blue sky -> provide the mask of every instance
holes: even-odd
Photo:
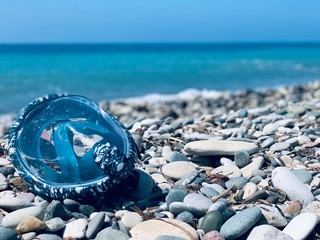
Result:
[[[8,0],[0,0],[0,43],[86,43],[109,42],[115,43],[120,42],[220,42],[259,41],[320,41],[320,0],[301,1],[295,0],[267,0],[263,1],[255,0],[242,1],[236,0],[158,0],[133,0],[129,1],[119,0],[54,0],[50,1],[44,0],[30,0],[26,1]]]

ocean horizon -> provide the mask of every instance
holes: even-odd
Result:
[[[137,97],[153,93],[164,94],[175,94],[186,89],[229,91],[235,91],[241,89],[249,89],[272,88],[296,84],[300,84],[320,79],[320,42],[306,43],[283,42],[279,43],[140,43],[128,44],[124,43],[112,44],[0,44],[0,113],[17,112],[27,104],[34,99],[52,93],[80,94],[97,101]]]

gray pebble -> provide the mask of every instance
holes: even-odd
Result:
[[[249,164],[250,160],[250,156],[248,152],[244,151],[239,151],[235,153],[234,158],[236,165],[240,168],[242,168]]]
[[[57,200],[53,200],[48,206],[45,212],[44,222],[45,221],[46,221],[56,217],[59,217],[64,220],[68,220],[72,217],[68,210],[66,208],[61,202]]]
[[[172,153],[169,159],[170,162],[181,161],[190,161],[184,154],[180,153],[175,151],[175,152]]]
[[[10,228],[0,227],[0,239],[3,240],[17,240],[19,239],[18,234],[16,231]]]
[[[78,212],[79,210],[79,208],[81,204],[78,202],[72,199],[65,199],[64,198],[63,203],[68,210],[72,212]]]
[[[211,198],[216,196],[219,195],[219,192],[218,192],[211,187],[202,187],[200,190],[201,193],[206,196]]]
[[[83,215],[89,216],[94,212],[97,210],[92,206],[90,205],[81,205],[79,208],[80,213],[85,214]]]
[[[300,169],[296,169],[295,171],[295,169],[291,171],[299,180],[305,184],[310,184],[313,179],[313,177],[311,173],[309,171]]]
[[[258,176],[262,177],[264,180],[267,176],[267,175],[263,170],[259,169],[255,169],[252,171],[252,175],[253,177]]]
[[[166,199],[165,199],[168,206],[173,202],[183,202],[183,200],[188,194],[188,192],[187,191],[183,189],[176,188],[171,190],[170,191],[166,197]]]
[[[88,227],[86,233],[86,237],[89,238],[94,238],[100,230],[104,223],[105,217],[105,213],[101,212],[100,212],[89,222]]]
[[[96,240],[107,240],[105,239],[112,240],[126,240],[130,239],[130,237],[124,233],[122,231],[109,228],[106,228],[98,233],[95,239]]]
[[[58,217],[56,217],[47,221],[45,221],[46,227],[47,225],[47,230],[52,231],[50,232],[55,232],[60,230],[64,228],[66,224],[65,221],[64,221],[60,218]]]
[[[193,214],[187,211],[185,211],[180,213],[176,216],[176,218],[175,219],[180,221],[188,223],[192,223],[194,221],[194,217]]]
[[[260,176],[255,176],[251,178],[250,177],[250,182],[257,184],[262,180],[264,179]]]
[[[245,185],[248,181],[248,179],[244,177],[236,177],[232,178],[225,183],[226,187],[229,188],[235,185],[236,187],[240,188]]]
[[[182,202],[172,202],[169,207],[169,211],[175,215],[177,215],[182,212],[186,211],[190,212],[196,217],[200,217],[204,216],[205,212],[205,211],[196,207],[190,206]]]

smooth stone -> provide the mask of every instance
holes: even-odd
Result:
[[[10,228],[1,227],[0,225],[0,239],[3,240],[16,240],[20,239],[17,232],[14,230]]]
[[[300,240],[306,239],[313,230],[317,224],[317,215],[313,213],[302,213],[297,216],[293,218],[283,230],[283,232],[290,236],[294,239],[302,239]]]
[[[165,160],[169,161],[171,156],[173,153],[173,152],[170,146],[164,146],[162,149],[162,155]]]
[[[204,230],[205,233],[207,233],[213,230],[215,230],[219,231],[224,222],[224,219],[222,215],[219,211],[215,211],[215,210],[207,213],[204,217],[200,225],[200,228]]]
[[[264,179],[265,177],[266,179],[267,175],[264,171],[259,169],[256,169],[252,171],[252,176],[254,177],[259,176]]]
[[[206,156],[217,156],[215,155],[222,156],[227,155],[232,156],[238,151],[247,151],[250,155],[259,151],[259,148],[255,144],[246,142],[238,141],[230,141],[224,140],[226,141],[208,140],[204,140],[202,141],[196,141],[188,143],[185,145],[184,149],[187,153],[191,155]]]
[[[253,158],[251,162],[246,166],[240,169],[241,173],[242,173],[243,177],[250,178],[252,176],[252,172],[256,169],[260,169],[262,166],[264,162],[264,158],[262,156],[258,156],[258,157]]]
[[[244,186],[248,181],[248,179],[244,177],[236,177],[232,178],[225,183],[225,184],[227,188],[231,188],[233,186],[237,186],[235,187],[240,188]]]
[[[180,213],[176,216],[176,218],[175,219],[180,221],[188,223],[192,223],[194,221],[194,217],[193,214],[187,211],[185,211]]]
[[[34,232],[27,232],[29,233],[25,233],[21,235],[22,239],[25,240],[34,240],[37,234]]]
[[[162,174],[158,173],[155,173],[151,174],[152,179],[157,183],[159,184],[162,183],[167,183],[168,181]]]
[[[225,166],[220,166],[216,168],[211,171],[211,174],[221,174],[230,178],[239,177],[242,175],[241,172],[241,171],[236,165],[230,166],[232,165],[229,165]]]
[[[201,194],[195,193],[190,193],[184,198],[183,202],[188,205],[202,210],[207,211],[212,204],[212,201],[208,198],[206,197]]]
[[[78,202],[72,199],[64,199],[63,202],[64,205],[69,211],[74,212],[78,212],[79,210],[79,208],[81,204]]]
[[[210,187],[202,187],[200,190],[201,194],[205,195],[206,196],[211,198],[216,196],[219,195],[219,192],[218,192],[212,188]]]
[[[222,157],[220,160],[221,165],[226,166],[232,166],[236,165],[236,163],[230,159],[228,158]]]
[[[306,184],[310,184],[312,182],[313,178],[312,174],[309,171],[305,170],[295,169],[291,171],[302,183]]]
[[[152,192],[153,186],[154,188],[155,183],[153,179],[150,174],[145,171],[141,169],[135,168],[137,169],[132,170],[132,174],[133,174],[137,177],[138,181],[137,185],[138,185],[136,189],[134,190],[128,190],[126,189],[124,193],[126,196],[133,197],[140,199],[145,199],[149,198]]]
[[[94,212],[97,210],[92,206],[90,205],[81,205],[79,208],[80,213],[84,214],[85,216],[89,216]]]
[[[134,212],[126,212],[121,218],[122,223],[126,226],[129,230],[138,224],[143,221],[143,219],[138,213]]]
[[[247,182],[249,183],[246,183],[244,187],[243,186],[244,193],[242,198],[245,199],[249,197],[257,191],[258,189],[257,185],[251,182]]]
[[[8,188],[9,184],[8,180],[1,172],[0,175],[0,191],[2,191]]]
[[[237,111],[237,113],[238,117],[243,118],[247,117],[248,113],[249,112],[245,109],[241,109]]]
[[[239,168],[242,168],[248,165],[250,161],[250,156],[248,152],[244,151],[240,151],[236,152],[234,156],[234,160],[236,164]]]
[[[63,239],[59,236],[55,234],[39,234],[41,235],[37,235],[36,238],[38,240],[61,240]]]
[[[221,235],[227,239],[235,239],[241,236],[257,223],[260,218],[262,214],[260,208],[256,207],[253,207],[243,210],[230,218],[223,224],[220,230]]]
[[[57,200],[53,200],[48,206],[46,209],[45,214],[44,221],[46,221],[56,217],[59,217],[64,220],[68,220],[72,217],[68,210],[66,208],[61,202]]]
[[[186,176],[183,177],[179,180],[174,183],[174,186],[177,187],[186,187],[190,184],[198,177],[199,173],[196,169],[195,171],[193,171],[189,172]]]
[[[166,197],[165,199],[166,201],[167,206],[168,206],[173,202],[183,202],[183,200],[188,194],[188,192],[187,191],[183,189],[176,188],[171,190],[170,191]]]
[[[4,217],[2,221],[2,225],[3,227],[14,228],[22,221],[26,219],[27,217],[32,216],[33,216],[41,220],[42,220],[44,216],[44,212],[42,208],[36,206],[34,207],[29,207],[17,210],[10,213]]]
[[[227,205],[227,204],[221,201],[218,201],[214,203],[209,207],[208,212],[213,211],[217,211],[222,212],[226,209]]]
[[[297,200],[303,203],[304,206],[306,206],[315,199],[311,191],[286,167],[276,167],[272,172],[272,182],[274,186],[282,190],[287,194],[288,198],[292,201]]]
[[[310,202],[304,210],[307,212],[309,212],[313,213],[317,215],[319,220],[320,220],[320,202],[316,201],[312,201],[314,202]]]
[[[214,231],[211,231],[205,234],[202,238],[202,240],[225,240],[218,231],[212,230]]]
[[[270,148],[270,151],[274,152],[279,151],[285,150],[289,148],[290,146],[290,144],[286,142],[276,142],[278,143],[274,143]]]
[[[159,236],[154,239],[156,240],[187,240],[184,238],[171,235],[161,235],[163,236]],[[138,238],[140,239],[136,239],[138,240],[148,240],[144,238],[142,239]],[[134,240],[135,240],[135,239],[131,239]]]
[[[205,215],[205,211],[196,207],[188,205],[182,202],[172,202],[169,207],[169,211],[175,215],[177,215],[181,213],[182,212],[186,211],[190,212],[196,217],[201,217]]]
[[[28,217],[24,219],[24,220],[20,222],[16,228],[16,231],[20,233],[24,233],[34,231],[38,231],[43,229],[46,228],[46,224],[37,218],[32,216],[28,216]]]
[[[260,222],[264,224],[266,223],[272,226],[281,228],[285,227],[288,223],[287,219],[281,215],[277,209],[276,209],[273,211],[267,211],[263,209],[262,208],[262,213],[264,217],[260,219]]]
[[[196,171],[196,169],[194,165],[190,162],[180,161],[176,161],[178,162],[172,162],[167,164],[162,167],[162,173],[168,177],[169,177],[175,180],[178,180],[182,178],[192,172]]]
[[[105,229],[99,232],[94,240],[128,240],[131,238],[128,235],[123,232],[119,230],[108,228]]]
[[[209,184],[204,182],[202,185],[204,187],[208,187],[212,188],[220,194],[221,193],[225,190],[221,185],[213,183],[214,184]]]
[[[260,145],[262,149],[263,149],[270,147],[273,143],[274,145],[274,139],[272,138],[268,138],[264,140]]]
[[[32,206],[34,206],[34,204],[28,201],[26,201],[20,198],[16,197],[2,197],[4,198],[0,198],[0,208],[1,208],[7,211],[13,211],[24,208]]]
[[[260,225],[255,227],[254,227],[247,238],[247,240],[294,240],[290,236],[284,233],[275,227],[268,225]]]
[[[18,194],[15,196],[19,199],[21,199],[27,202],[34,202],[35,195],[33,193],[29,192],[23,192]]]
[[[85,237],[85,234],[87,225],[87,221],[84,219],[78,219],[74,221],[72,221],[66,224],[65,229],[63,234],[63,238],[70,238],[81,239]]]
[[[47,225],[47,230],[52,231],[50,232],[55,232],[60,230],[64,228],[66,224],[65,221],[64,221],[60,218],[59,217],[55,217],[55,218],[45,221],[46,227]]]
[[[190,161],[184,154],[177,152],[173,152],[169,159],[169,162],[181,161],[185,161],[189,162]]]
[[[266,124],[263,128],[263,132],[266,134],[270,134],[276,131],[278,127],[278,126],[272,123],[268,123],[270,124]]]
[[[171,219],[164,219],[160,220],[150,219],[152,220],[145,221],[140,223],[130,230],[130,232],[133,238],[143,237],[147,239],[155,239],[160,236],[170,233],[170,235],[187,239],[197,239],[198,237],[196,230],[186,223],[177,220]]]
[[[257,184],[263,180],[264,179],[260,176],[255,176],[251,178],[250,177],[250,182],[255,183],[253,184]]]
[[[86,237],[90,239],[96,237],[97,234],[101,229],[105,221],[105,216],[107,215],[103,212],[99,212],[89,221],[88,226],[86,233]],[[91,216],[90,217],[91,219]]]

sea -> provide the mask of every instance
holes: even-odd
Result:
[[[53,93],[77,94],[87,96],[95,101],[137,97],[155,93],[166,95],[172,95],[187,89],[236,91],[240,89],[248,89],[252,90],[299,84],[320,79],[320,43],[305,43],[284,42],[280,43],[177,43],[121,44],[0,44],[0,113],[17,112],[32,100]]]

